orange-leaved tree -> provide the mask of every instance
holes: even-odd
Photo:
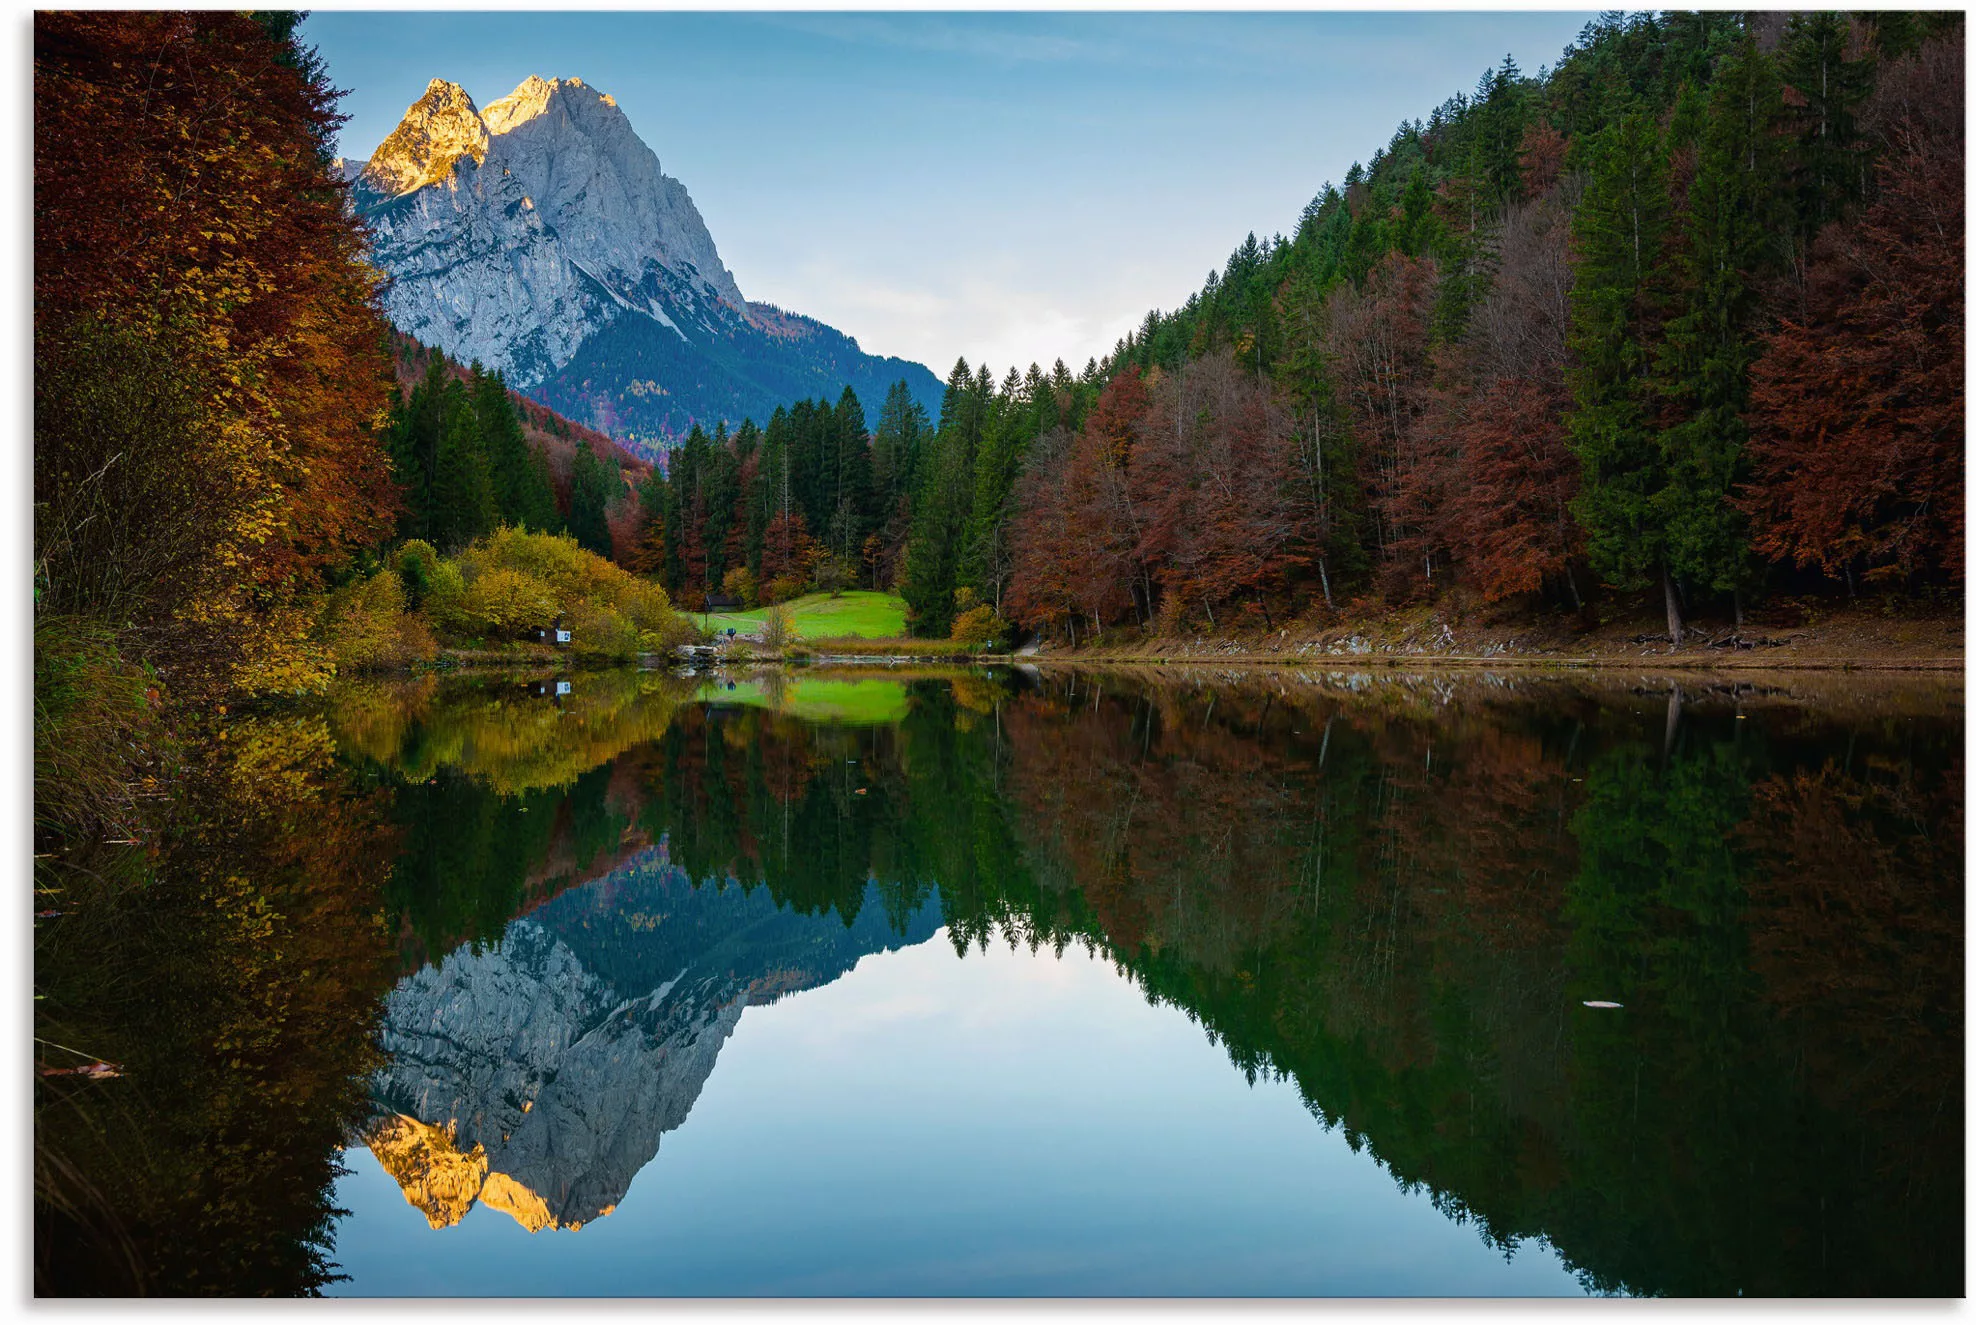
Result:
[[[188,685],[288,688],[317,679],[322,669],[302,645],[323,571],[388,535],[398,496],[376,435],[384,422],[391,371],[364,234],[331,170],[327,147],[339,117],[317,59],[292,40],[293,16],[170,12],[39,13],[35,28],[36,579],[41,609],[107,621],[172,678]]]

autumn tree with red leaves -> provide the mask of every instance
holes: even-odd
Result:
[[[1147,519],[1136,556],[1154,572],[1163,591],[1178,598],[1176,617],[1195,604],[1214,622],[1216,605],[1239,599],[1253,604],[1265,625],[1274,626],[1267,599],[1284,597],[1291,575],[1311,562],[1312,531],[1303,520],[1296,475],[1298,451],[1292,423],[1265,383],[1242,371],[1228,354],[1191,362],[1158,382],[1132,477]]]
[[[759,578],[766,601],[771,589],[779,581],[799,592],[825,554],[825,548],[811,535],[801,511],[777,512],[768,524],[763,537]]]
[[[1555,192],[1507,209],[1497,249],[1501,268],[1494,288],[1472,317],[1460,389],[1440,393],[1434,424],[1451,437],[1441,530],[1444,545],[1458,550],[1460,571],[1488,602],[1540,590],[1560,582],[1574,605],[1583,605],[1571,565],[1583,556],[1584,534],[1569,509],[1579,487],[1579,468],[1562,421],[1570,400],[1565,380],[1572,276],[1568,247],[1570,199]],[[1555,150],[1541,136],[1537,147],[1526,150],[1526,166],[1533,152]]]
[[[1408,573],[1418,564],[1424,579],[1432,581],[1435,549],[1428,530],[1437,501],[1430,484],[1433,472],[1420,419],[1427,410],[1434,379],[1428,334],[1437,270],[1433,261],[1391,253],[1375,267],[1361,288],[1340,287],[1330,300],[1327,345],[1342,399],[1347,403],[1362,445],[1363,481],[1372,513],[1375,555],[1382,560],[1405,560]]]
[[[1016,513],[1012,526],[1015,549],[1005,607],[1016,620],[1036,624],[1051,623],[1080,621],[1099,632],[1146,605],[1147,577],[1138,555],[1146,518],[1135,499],[1129,469],[1140,443],[1148,407],[1146,386],[1136,370],[1122,373],[1107,386],[1074,437],[1053,436],[1047,446],[1038,441],[1014,494]]]
[[[1884,72],[1879,101],[1895,108],[1879,173],[1879,197],[1854,223],[1829,226],[1815,245],[1806,316],[1785,319],[1752,369],[1752,477],[1743,494],[1757,551],[1846,581],[1942,579],[1957,585],[1964,579],[1964,205],[1961,49],[1940,43]]]

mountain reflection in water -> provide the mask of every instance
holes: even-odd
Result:
[[[1765,684],[1211,672],[897,671],[882,675],[580,673],[562,698],[487,679],[349,684],[324,713],[348,787],[322,810],[363,806],[383,857],[334,884],[378,898],[400,969],[376,990],[378,1057],[344,1123],[358,1169],[375,1162],[419,1212],[381,1244],[374,1204],[335,1225],[263,1234],[362,1247],[354,1291],[380,1255],[421,1265],[430,1292],[493,1292],[445,1259],[480,1204],[532,1231],[573,1268],[541,1291],[687,1291],[635,1260],[603,1289],[579,1248],[670,1196],[660,1139],[686,1124],[751,1008],[871,982],[863,957],[926,974],[925,953],[980,968],[991,948],[1090,955],[1222,1058],[1217,1074],[1292,1091],[1310,1116],[1300,1148],[1341,1142],[1498,1259],[1540,1245],[1589,1291],[1682,1295],[1959,1295],[1963,1290],[1963,713],[1958,677],[1890,683],[1835,676]],[[1359,1278],[1242,1277],[1240,1256],[1200,1244],[1175,1255],[1225,1258],[1219,1279],[1103,1277],[1079,1256],[1180,1226],[1173,1207],[1092,1208],[1111,1230],[1065,1225],[983,1188],[1020,1237],[1053,1239],[1054,1292],[1158,1291],[1158,1283],[1214,1282],[1236,1292],[1455,1292],[1391,1244]],[[1018,1173],[1026,1153],[1052,1154],[1068,1191],[1123,1190],[1092,1149],[1056,1144],[1145,1102],[1096,1096],[1084,1113],[999,1117]],[[891,1170],[818,1134],[817,1153],[842,1160],[904,1257],[912,1235],[968,1240],[871,1174]],[[923,1256],[913,1292],[1007,1291],[936,1256]],[[937,1113],[910,1120],[922,1143],[966,1154],[969,1122]],[[1261,1208],[1234,1188],[1211,1193],[1238,1244]],[[1173,1123],[1168,1152],[1213,1154],[1215,1123]],[[263,1163],[319,1178],[322,1155],[269,1153]],[[700,1291],[764,1291],[740,1270]],[[150,1233],[154,1262],[179,1254],[166,1231]],[[181,1125],[172,1145],[207,1144]]]
[[[615,1209],[636,1173],[657,1154],[661,1135],[684,1122],[744,1008],[835,979],[865,953],[929,939],[937,924],[937,907],[923,906],[897,934],[879,909],[869,907],[854,925],[780,909],[766,889],[698,888],[659,849],[647,849],[602,878],[572,890],[511,924],[498,946],[463,950],[404,979],[386,1000],[382,1042],[389,1064],[375,1077],[374,1095],[385,1112],[365,1139],[435,1229],[459,1222],[475,1199],[512,1215],[525,1229],[577,1228]]]

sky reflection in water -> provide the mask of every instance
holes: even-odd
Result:
[[[576,1231],[528,1232],[505,1214],[479,1207],[454,1228],[433,1232],[367,1150],[353,1150],[336,1201],[354,1214],[340,1226],[337,1251],[353,1294],[997,1295],[1556,1294],[1582,1291],[1548,1246],[1524,1245],[1510,1259],[1434,1210],[1425,1193],[1403,1193],[1375,1162],[1314,1120],[1286,1081],[1248,1082],[1178,1009],[1153,1007],[1106,963],[1074,948],[1061,957],[998,946],[957,958],[942,932],[934,942],[867,958],[836,983],[745,1012],[686,1124],[668,1136],[615,1212]]]

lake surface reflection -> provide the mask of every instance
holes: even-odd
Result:
[[[166,953],[172,978],[93,1022],[82,938],[37,953],[37,981],[71,1017],[36,1033],[119,1056],[127,1071],[37,1112],[38,1159],[75,1168],[109,1213],[71,1216],[153,1291],[489,1294],[1961,1295],[1964,1289],[1963,716],[1959,678],[1672,679],[904,669],[886,672],[578,673],[567,692],[489,677],[349,684],[320,714],[233,738],[204,823],[227,827],[157,851],[159,875],[254,881],[277,903],[216,929],[203,891],[188,892],[186,934],[95,934],[131,971]],[[70,1292],[109,1284],[91,1243],[37,1218]],[[269,751],[314,749],[305,777]],[[276,807],[244,816],[242,787]]]
[[[328,716],[346,758],[392,789],[403,847],[385,889],[405,972],[385,998],[371,1113],[336,1191],[341,1291],[360,1293],[898,1294],[1959,1294],[1962,1287],[1962,712],[1941,690],[1578,683],[1478,678],[1010,674],[584,676],[559,700],[493,681],[355,688]]]

